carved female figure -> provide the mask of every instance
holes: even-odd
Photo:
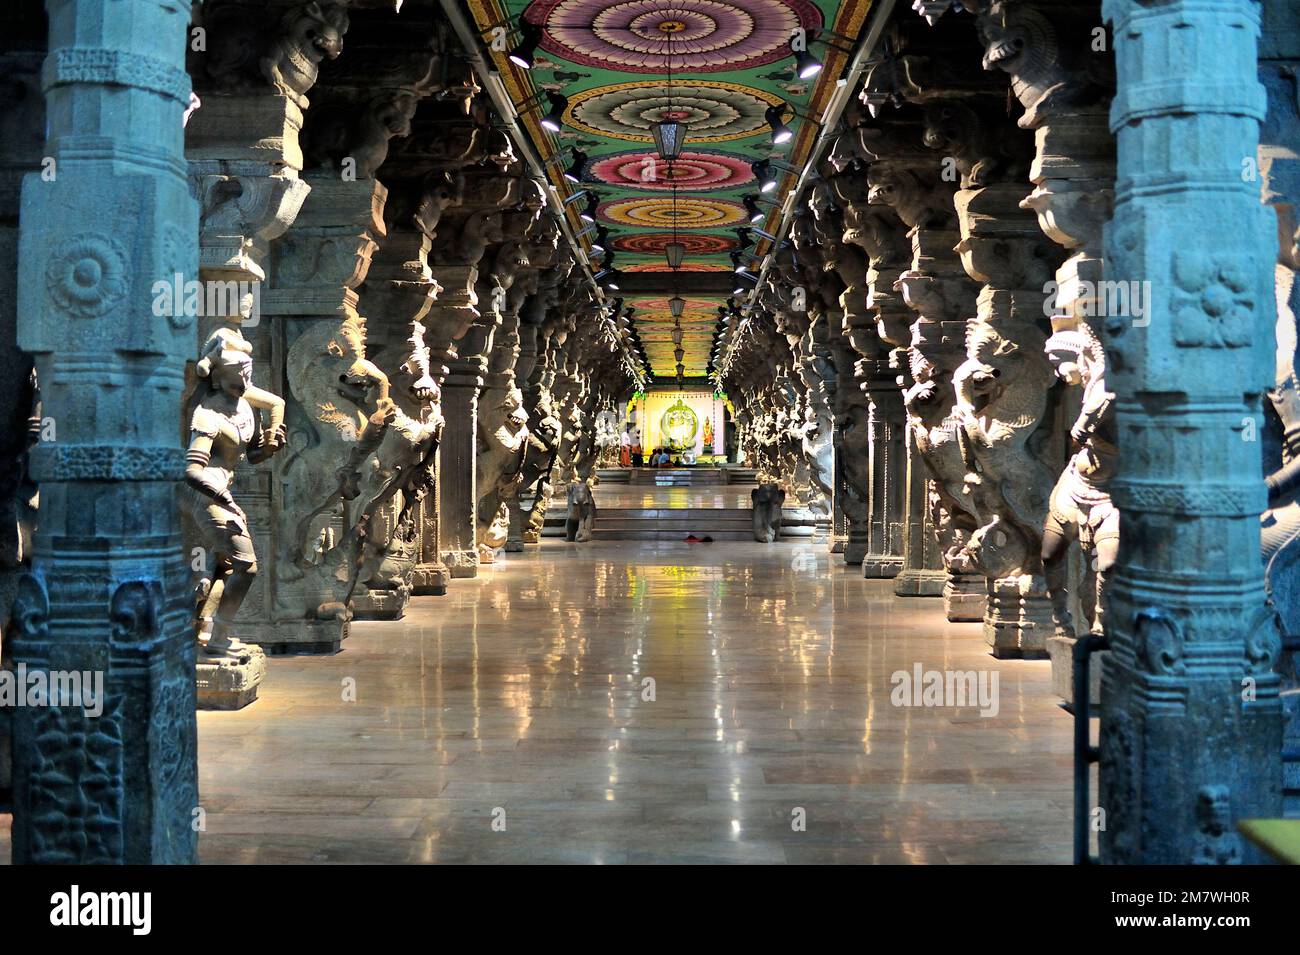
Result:
[[[239,331],[222,328],[211,334],[203,346],[196,370],[201,381],[191,401],[188,450],[182,506],[198,546],[202,547],[206,576],[197,591],[196,637],[202,650],[210,656],[235,656],[241,644],[230,634],[234,619],[258,570],[247,517],[232,495],[235,468],[243,458],[259,464],[285,445],[284,399],[251,384],[252,348]],[[266,413],[270,421],[262,428],[258,411]]]
[[[1108,486],[1115,468],[1117,434],[1113,409],[1114,396],[1105,385],[1105,355],[1101,344],[1088,326],[1081,323],[1077,330],[1059,330],[1046,342],[1046,352],[1059,378],[1068,385],[1083,385],[1082,409],[1070,433],[1077,450],[1057,482],[1051,496],[1042,545],[1042,556],[1048,588],[1052,599],[1054,621],[1059,635],[1074,637],[1067,605],[1066,585],[1068,542],[1077,538],[1089,560],[1094,586],[1092,593],[1092,633],[1103,632],[1102,598],[1105,581],[1118,556],[1120,514],[1111,501]]]

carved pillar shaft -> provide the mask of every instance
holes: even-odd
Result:
[[[478,450],[477,422],[480,389],[483,385],[496,315],[488,311],[468,331],[457,347],[457,357],[448,362],[449,372],[443,386],[443,405],[446,422],[439,453],[439,530],[441,555],[453,578],[469,578],[477,576],[477,501],[476,462]]]
[[[1120,456],[1112,494],[1125,527],[1109,594],[1108,630],[1112,648],[1103,668],[1099,792],[1107,823],[1100,840],[1103,862],[1150,864],[1251,861],[1258,857],[1234,832],[1237,819],[1276,817],[1281,812],[1281,713],[1275,667],[1281,644],[1276,613],[1265,602],[1263,572],[1256,555],[1260,541],[1259,513],[1265,505],[1257,444],[1243,440],[1243,428],[1258,426],[1261,394],[1272,378],[1274,224],[1272,212],[1259,203],[1258,184],[1242,176],[1242,161],[1254,158],[1266,99],[1254,73],[1261,4],[1247,0],[1172,0],[1162,3],[1109,0],[1103,7],[1115,39],[1119,89],[1110,116],[1119,147],[1116,214],[1105,233],[1109,279],[1147,283],[1149,321],[1111,314],[1107,323],[1111,386],[1117,395]]]
[[[175,493],[185,465],[175,417],[195,336],[193,317],[158,318],[149,309],[153,283],[177,272],[193,277],[197,268],[198,211],[186,183],[182,119],[191,88],[182,62],[191,5],[179,0],[49,0],[51,53],[44,76],[49,121],[48,148],[59,166],[53,182],[31,174],[24,183],[20,246],[19,345],[35,355],[46,416],[57,422],[59,440],[35,449],[31,470],[41,485],[41,513],[31,573],[19,581],[11,659],[31,671],[77,671],[102,681],[102,696],[85,690],[80,699],[15,710],[13,855],[16,863],[193,863],[197,838],[189,822],[197,802],[194,647]]]

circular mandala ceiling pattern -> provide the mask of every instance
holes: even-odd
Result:
[[[666,5],[662,0],[629,0],[611,5],[600,0],[550,0],[529,6],[527,20],[544,25],[543,50],[582,65],[639,73],[664,73],[668,71],[704,73],[749,69],[769,64],[789,55],[787,44],[792,30],[801,26],[811,32],[824,24],[820,9],[806,0],[674,0]]]
[[[659,255],[665,253],[667,244],[676,241],[685,246],[685,255],[698,255],[719,254],[731,251],[737,246],[736,241],[723,236],[690,234],[674,236],[672,233],[652,234],[621,236],[615,239],[615,250],[636,254]],[[668,270],[667,264],[663,263],[663,269]]]
[[[656,153],[639,151],[602,157],[590,162],[587,169],[589,175],[611,185],[665,191],[674,188],[687,191],[735,188],[755,180],[748,160],[742,157],[716,153],[683,152],[679,158],[670,163],[660,158]]]
[[[611,201],[600,205],[597,212],[599,217],[612,224],[661,229],[701,229],[722,228],[748,221],[744,208],[738,204],[726,201],[679,197],[675,200],[655,198],[631,198]]]
[[[599,87],[572,95],[564,115],[565,122],[584,132],[635,142],[653,143],[652,124],[670,119],[682,122],[687,126],[686,143],[720,142],[745,138],[767,128],[764,114],[768,107],[784,102],[779,96],[759,89],[715,81],[692,81],[687,84],[674,84],[670,96],[667,84],[628,83]]]

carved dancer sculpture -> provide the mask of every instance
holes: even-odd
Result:
[[[198,546],[204,548],[206,576],[199,582],[195,634],[204,654],[211,657],[232,657],[240,655],[243,645],[231,633],[235,617],[258,569],[246,517],[232,494],[236,466],[245,456],[252,463],[264,462],[285,445],[284,399],[252,384],[252,347],[237,330],[222,328],[211,334],[202,348],[196,370],[202,382],[192,398],[183,508]],[[263,428],[257,411],[265,412],[269,419]]]
[[[1118,556],[1120,514],[1111,501],[1108,485],[1114,471],[1117,451],[1114,396],[1105,385],[1105,355],[1101,343],[1086,323],[1076,329],[1056,331],[1047,341],[1046,352],[1059,378],[1068,385],[1083,387],[1082,408],[1069,434],[1077,449],[1052,491],[1042,546],[1042,558],[1058,636],[1076,636],[1068,606],[1067,579],[1069,541],[1078,540],[1087,558],[1092,586],[1088,588],[1092,634],[1103,634],[1105,581]]]

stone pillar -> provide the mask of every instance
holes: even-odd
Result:
[[[1243,161],[1254,160],[1266,102],[1255,71],[1260,5],[1252,0],[1170,0],[1164,3],[1107,0],[1103,11],[1113,26],[1119,87],[1110,115],[1118,146],[1117,202],[1105,243],[1108,279],[1144,283],[1148,317],[1135,321],[1112,313],[1108,320],[1109,383],[1117,395],[1120,457],[1112,494],[1125,528],[1109,593],[1107,628],[1112,648],[1103,668],[1099,801],[1107,816],[1100,840],[1102,862],[1138,864],[1256,861],[1260,855],[1234,831],[1239,819],[1277,817],[1281,812],[1281,712],[1276,671],[1281,642],[1276,611],[1266,604],[1263,571],[1255,556],[1260,543],[1259,514],[1265,505],[1257,443],[1243,440],[1243,429],[1259,426],[1261,394],[1272,382],[1274,215],[1259,203],[1258,185],[1242,175]]]
[[[187,129],[187,154],[191,185],[200,202],[199,268],[201,313],[193,359],[208,336],[219,328],[230,329],[254,345],[253,384],[263,387],[273,379],[271,332],[260,307],[272,241],[281,236],[295,219],[310,188],[299,176],[302,159],[295,132],[302,121],[301,109],[287,95],[226,95],[205,93],[210,109],[194,113]],[[266,573],[274,550],[273,463],[244,463],[236,471],[234,494],[247,517],[260,567],[236,616],[234,637],[249,646],[237,656],[199,656],[197,665],[198,703],[204,709],[237,709],[254,702],[266,672],[265,653],[260,647],[274,573]],[[210,586],[217,572],[212,555],[198,546],[204,536],[188,517],[183,521],[193,578],[200,587]],[[177,415],[185,419],[189,395]],[[181,420],[181,427],[188,433],[191,421]]]
[[[891,360],[892,344],[881,335],[894,335],[900,344],[904,342],[910,313],[895,285],[908,261],[896,217],[870,207],[865,163],[856,158],[842,162],[853,166],[854,178],[837,177],[837,187],[845,201],[844,242],[862,248],[868,256],[863,312],[845,310],[846,335],[860,358],[854,366],[855,377],[869,405],[868,426],[870,432],[867,548],[862,562],[864,578],[894,578],[903,570],[905,525],[904,492],[907,471],[906,420],[899,384],[900,371]],[[900,362],[907,353],[898,351]]]
[[[270,652],[335,653],[348,633],[349,601],[358,591],[364,555],[366,526],[378,476],[368,464],[395,415],[388,378],[366,355],[366,319],[358,310],[358,288],[365,279],[380,238],[386,233],[382,214],[387,190],[374,179],[346,181],[324,170],[308,177],[312,189],[294,224],[278,243],[270,285],[263,297],[275,361],[272,389],[286,398],[287,447],[271,460],[272,546],[263,560],[275,562],[268,579],[269,610],[254,618],[261,624],[255,640]]]
[[[448,268],[438,266],[436,273],[443,290],[429,314],[429,337],[435,362],[443,367],[441,386],[444,426],[438,450],[436,495],[437,499],[436,514],[426,508],[425,519],[434,518],[438,524],[429,538],[436,542],[438,566],[446,568],[447,578],[476,576],[477,556],[470,562],[463,547],[452,546],[455,540],[449,519],[457,500],[467,504],[471,489],[460,486],[467,476],[473,481],[473,450],[476,445],[463,417],[474,413],[477,400],[477,383],[469,392],[459,360],[458,344],[479,319],[478,297],[474,289],[478,273],[474,267]]]
[[[57,423],[57,438],[33,451],[32,471],[42,490],[32,569],[17,585],[11,655],[30,671],[82,671],[103,676],[103,694],[92,709],[83,700],[15,710],[13,856],[16,863],[193,863],[198,849],[190,815],[197,804],[194,644],[175,493],[185,466],[176,417],[195,334],[193,318],[152,315],[153,283],[176,273],[197,274],[198,209],[186,185],[182,118],[192,88],[182,62],[191,5],[179,0],[48,0],[50,52],[43,76],[49,120],[47,149],[58,165],[55,179],[25,178],[20,245],[19,345],[35,356],[45,416]]]
[[[23,176],[36,169],[46,176],[57,175],[57,168],[43,161],[45,117],[40,75],[45,52],[47,30],[40,0],[27,0],[6,13],[6,52],[0,55],[0,72],[7,80],[0,88],[0,667],[7,658],[4,646],[10,620],[9,612],[19,578],[29,569],[38,495],[29,471],[29,456],[40,435],[39,399],[32,356],[18,348],[17,296],[20,195]],[[9,807],[12,787],[9,711],[0,709],[0,806]]]
[[[450,575],[439,555],[437,544],[437,499],[436,484],[438,451],[443,425],[440,387],[447,370],[442,361],[446,347],[441,338],[448,334],[446,312],[433,309],[455,310],[455,304],[444,299],[445,288],[434,278],[427,258],[444,208],[460,199],[443,174],[396,186],[399,198],[388,205],[388,238],[373,264],[364,289],[367,302],[374,301],[373,312],[384,317],[383,330],[372,331],[382,364],[395,378],[395,399],[425,437],[410,449],[418,451],[411,485],[402,491],[402,507],[397,516],[405,538],[401,545],[400,577],[413,595],[444,595]],[[392,314],[412,317],[410,322],[393,322]],[[459,330],[459,323],[453,322],[452,334]]]
[[[958,191],[956,201],[962,238],[958,248],[968,275],[984,284],[966,329],[966,360],[953,374],[958,421],[964,432],[963,453],[968,471],[979,479],[965,482],[979,525],[963,549],[964,565],[989,580],[984,634],[997,657],[1044,657],[1055,628],[1040,554],[1050,495],[1064,451],[1048,401],[1060,400],[1053,386],[1056,378],[1044,350],[1047,338],[1044,288],[1055,270],[1047,242],[1034,220],[1019,208],[1025,186],[1011,181]]]
[[[395,216],[381,251],[376,256],[361,292],[366,311],[373,316],[367,326],[367,353],[388,377],[396,410],[374,459],[383,479],[374,492],[375,515],[370,527],[356,601],[356,617],[400,618],[415,587],[417,568],[425,585],[432,568],[420,566],[420,534],[419,513],[434,491],[436,457],[443,424],[438,386],[423,323],[440,290],[427,264],[429,237],[418,213]]]
[[[476,512],[477,501],[476,462],[478,447],[477,424],[479,394],[486,371],[486,355],[495,326],[495,313],[487,310],[462,338],[456,358],[449,362],[449,373],[444,384],[444,412],[447,422],[440,451],[439,476],[440,543],[442,559],[450,569],[453,577],[476,577],[478,564]]]

